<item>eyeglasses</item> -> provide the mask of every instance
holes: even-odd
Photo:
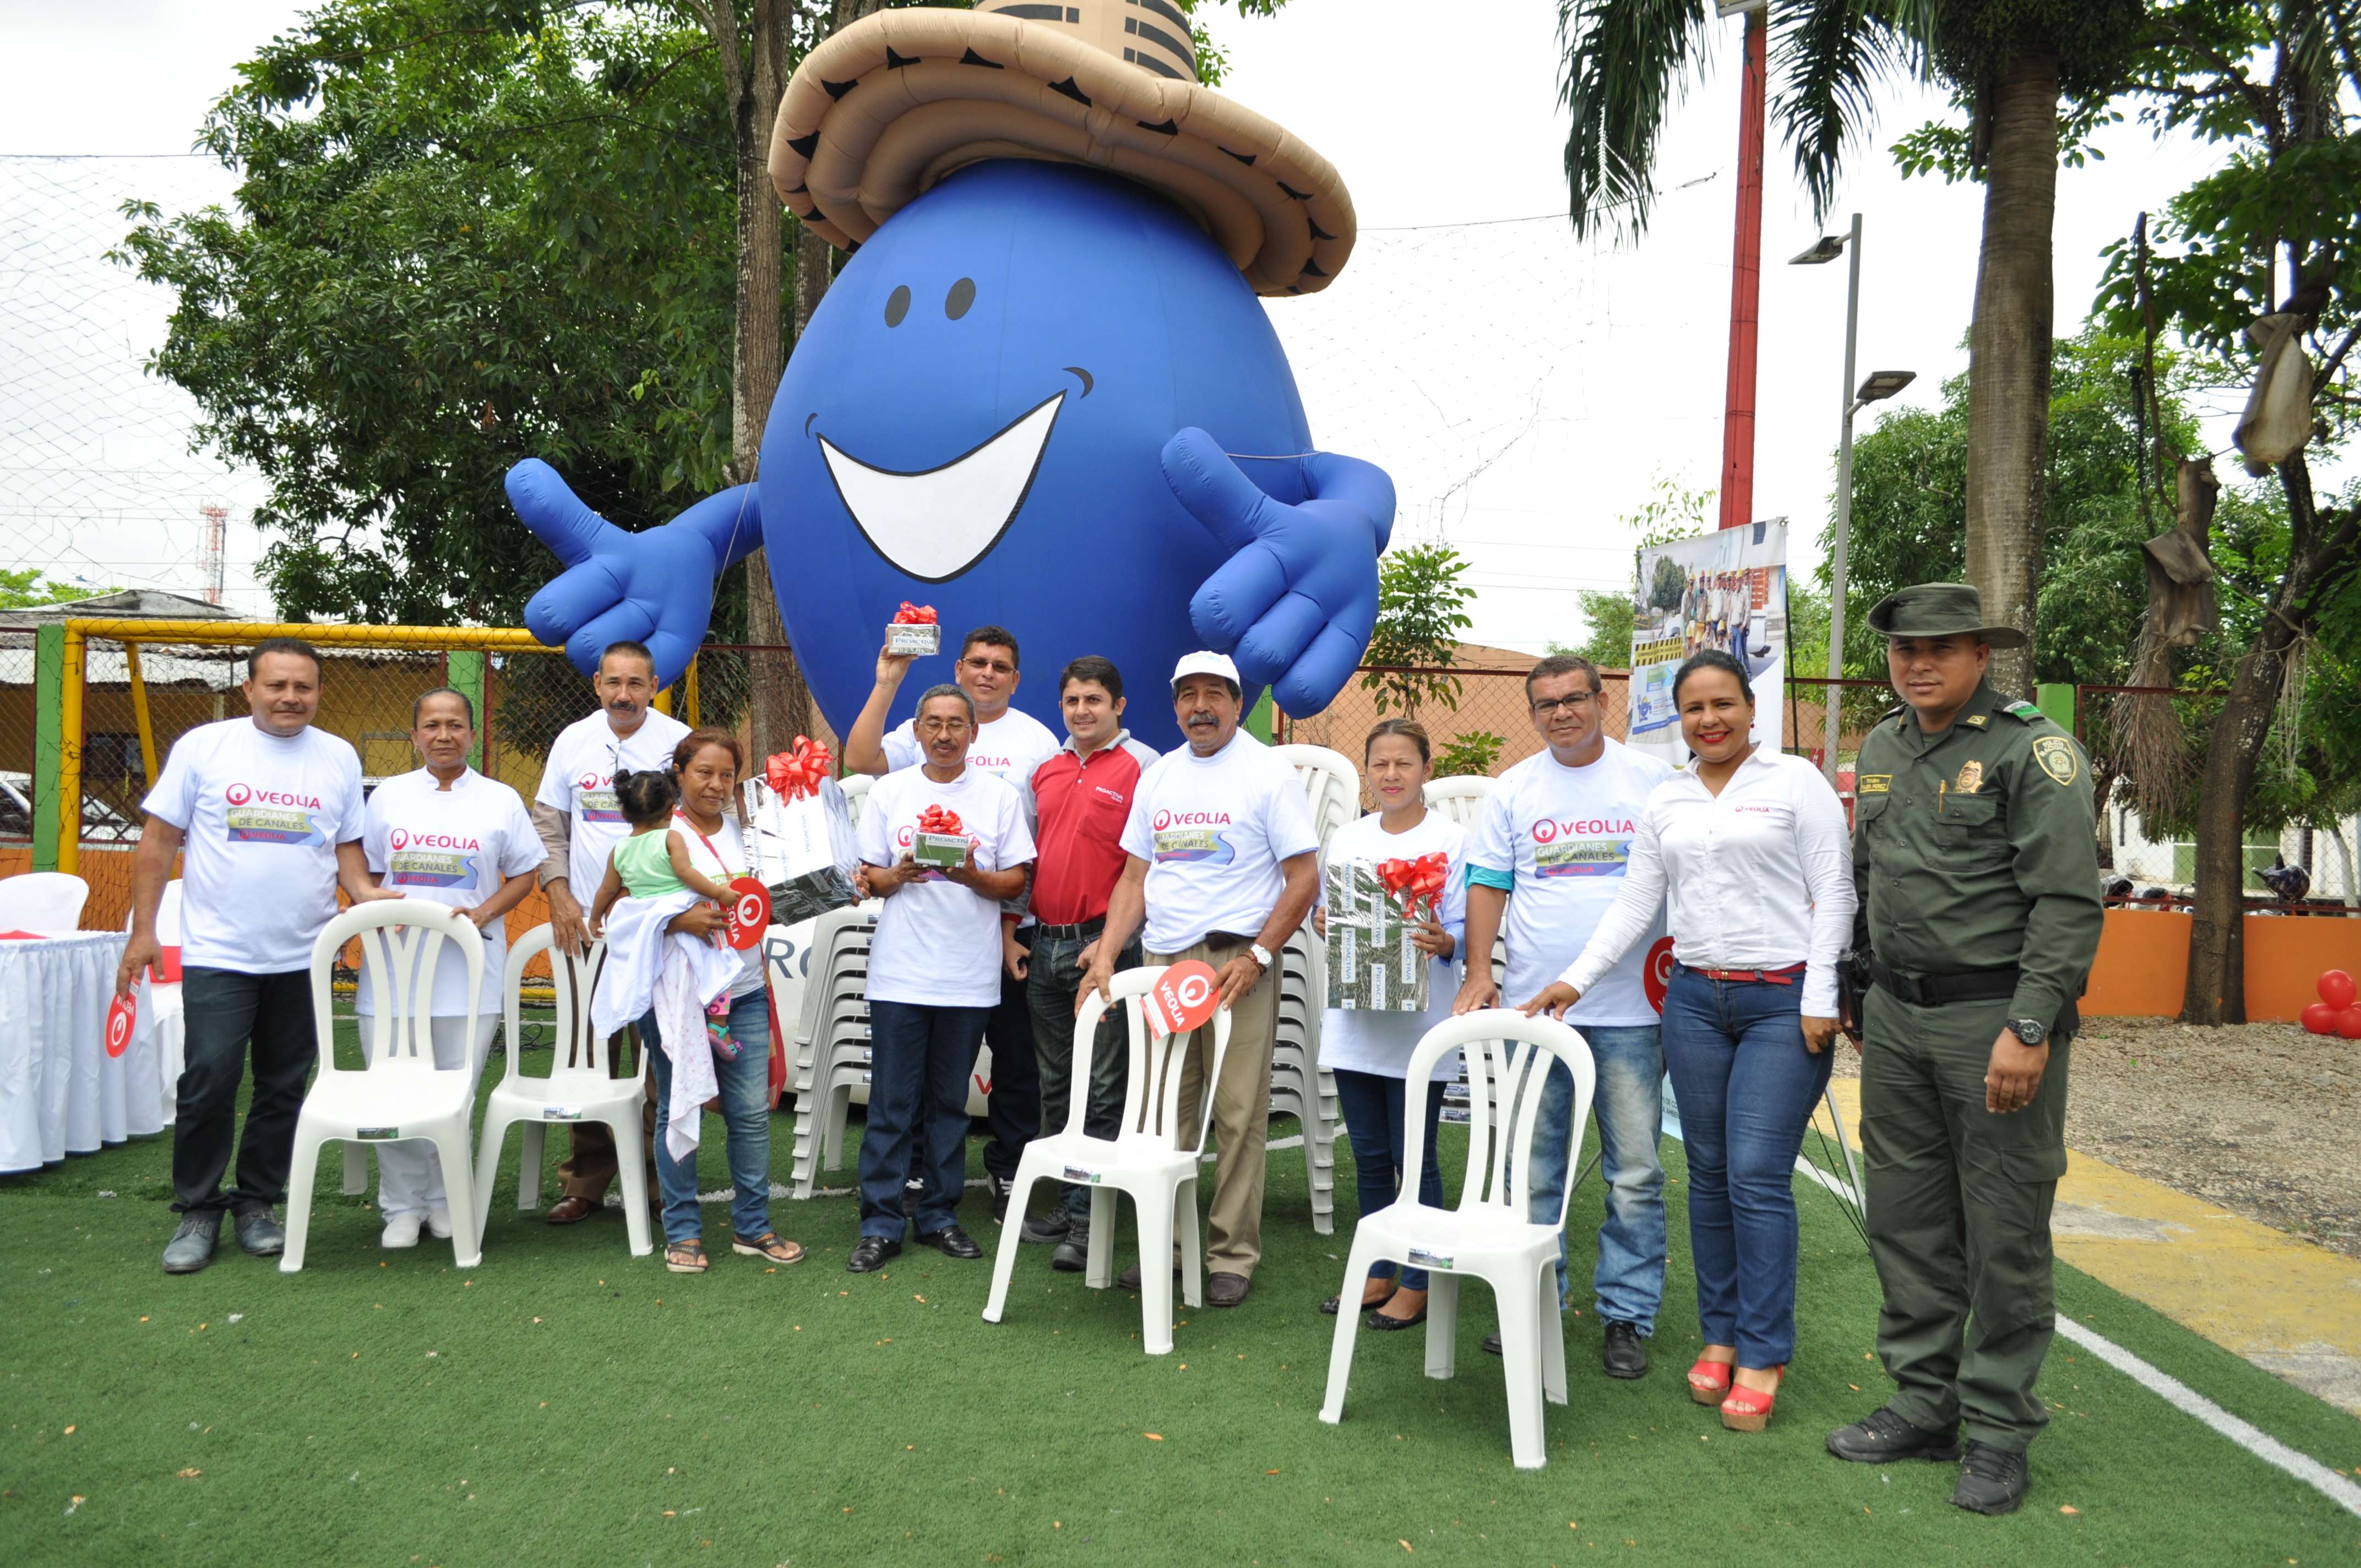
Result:
[[[1562,708],[1576,712],[1594,704],[1598,694],[1582,692],[1574,694],[1562,699],[1543,699],[1532,704],[1532,712],[1538,717],[1546,719],[1553,717]]]
[[[1016,666],[1005,661],[981,656],[972,656],[961,662],[964,667],[981,673],[992,673],[1005,675],[1016,673]]]
[[[956,732],[965,732],[969,727],[968,720],[963,717],[947,718],[936,717],[930,717],[917,721],[915,727],[917,730],[931,735],[946,735]]]

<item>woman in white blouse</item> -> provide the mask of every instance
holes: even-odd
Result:
[[[1804,1132],[1828,1080],[1839,1019],[1836,967],[1856,907],[1843,813],[1836,795],[1807,761],[1759,748],[1750,738],[1754,697],[1741,666],[1727,653],[1710,650],[1688,659],[1675,675],[1674,695],[1692,763],[1650,795],[1631,846],[1627,879],[1616,904],[1566,973],[1522,1009],[1560,1015],[1646,931],[1664,900],[1675,962],[1664,1007],[1663,1050],[1679,1105],[1689,1170],[1689,1215],[1704,1353],[1687,1376],[1693,1398],[1719,1406],[1725,1427],[1752,1432],[1764,1428],[1794,1346],[1797,1223],[1791,1182]]]

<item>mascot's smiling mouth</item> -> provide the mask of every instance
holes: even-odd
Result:
[[[1013,522],[1032,486],[1066,393],[1061,389],[967,453],[936,467],[913,473],[876,468],[840,450],[823,434],[818,437],[829,473],[843,503],[865,539],[895,568],[924,582],[942,582],[961,575],[989,551]]]

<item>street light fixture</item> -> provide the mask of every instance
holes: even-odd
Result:
[[[1892,398],[1914,381],[1916,374],[1912,371],[1883,370],[1872,373],[1860,386],[1854,396],[1856,404],[1862,405]]]
[[[1848,236],[1824,236],[1806,250],[1790,258],[1789,265],[1816,265],[1832,261],[1843,253],[1847,243]]]

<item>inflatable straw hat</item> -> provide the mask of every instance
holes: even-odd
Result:
[[[807,54],[784,94],[770,149],[769,172],[786,208],[832,244],[853,250],[895,212],[958,169],[987,159],[1012,158],[1071,162],[1100,168],[1150,187],[1174,201],[1219,244],[1260,295],[1287,295],[1322,290],[1348,260],[1357,226],[1349,195],[1334,167],[1279,126],[1199,83],[1189,24],[1172,0],[1080,0],[1072,5],[979,0],[973,10],[920,7],[877,12],[839,32]]]

